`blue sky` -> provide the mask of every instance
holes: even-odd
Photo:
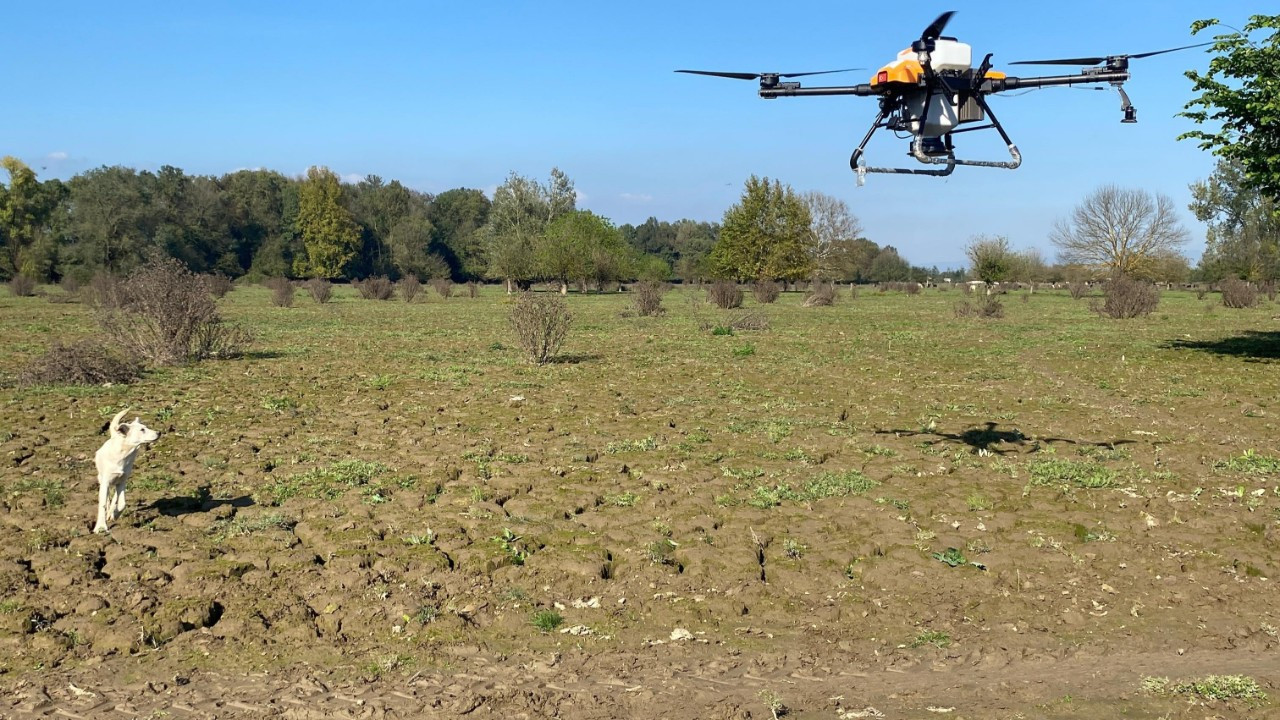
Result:
[[[493,2],[487,3],[371,2],[13,3],[0,27],[7,62],[5,108],[0,114],[0,154],[17,155],[45,177],[67,177],[90,168],[115,164],[152,169],[167,164],[205,175],[261,166],[293,175],[322,164],[349,178],[373,173],[432,193],[463,186],[492,190],[511,171],[544,179],[553,165],[568,172],[582,196],[580,205],[625,224],[647,218],[719,220],[751,173],[844,198],[875,242],[894,245],[916,264],[961,265],[965,241],[979,233],[1007,235],[1015,247],[1040,247],[1053,257],[1047,237],[1051,224],[1102,183],[1167,193],[1185,208],[1189,184],[1210,174],[1214,159],[1176,136],[1194,126],[1175,116],[1192,94],[1184,70],[1205,67],[1208,58],[1199,49],[1135,61],[1128,89],[1141,122],[1122,126],[1116,93],[1051,88],[991,102],[1025,159],[1018,171],[960,168],[948,179],[873,175],[858,189],[846,159],[876,113],[874,99],[849,97],[758,99],[755,83],[675,74],[677,68],[760,72],[865,67],[867,71],[808,80],[852,85],[895,57],[941,10],[959,10],[947,32],[973,45],[975,60],[991,51],[998,70],[1012,60],[1147,51],[1191,43],[1188,24],[1208,15],[1237,26],[1262,9],[1257,3],[1203,1],[1030,3],[711,2]],[[905,144],[878,137],[868,152],[873,164],[906,163]],[[971,135],[959,146],[961,154],[1004,159],[1002,144]],[[1194,240],[1185,250],[1194,262],[1203,250],[1203,228],[1184,212]]]

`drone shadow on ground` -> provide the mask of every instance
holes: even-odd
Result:
[[[212,497],[207,486],[203,486],[193,495],[182,496],[169,498],[162,498],[143,508],[145,510],[154,510],[164,516],[180,516],[198,512],[207,512],[226,505],[238,508],[248,507],[255,504],[251,496],[218,499]]]
[[[983,427],[973,427],[958,433],[953,433],[936,430],[901,430],[883,429],[875,430],[876,434],[891,434],[898,437],[928,436],[936,439],[923,441],[925,445],[931,446],[942,443],[961,444],[997,455],[1016,454],[1023,452],[1023,448],[1059,444],[1113,448],[1118,445],[1133,444],[1132,440],[1120,440],[1096,442],[1054,437],[1029,437],[1016,428],[1007,430],[997,429],[998,423],[986,422]]]
[[[1246,331],[1242,334],[1217,340],[1192,341],[1188,340],[1174,340],[1163,345],[1166,349],[1182,349],[1197,350],[1221,355],[1241,357],[1251,362],[1267,362],[1280,359],[1280,331]]]

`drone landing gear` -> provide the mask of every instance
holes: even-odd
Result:
[[[891,126],[892,122],[885,122],[888,110],[882,108],[869,130],[850,157],[850,166],[857,176],[859,186],[863,185],[867,173],[909,174],[942,177],[950,175],[957,165],[1014,169],[1020,166],[1022,159],[1021,154],[981,95],[974,95],[972,99],[976,101],[991,122],[985,125],[954,130],[939,138],[927,138],[917,133],[912,141],[910,155],[925,165],[943,165],[937,169],[897,168],[870,167],[861,162],[868,142],[879,128]],[[965,160],[955,158],[951,135],[986,129],[995,129],[1007,145],[1012,160],[1006,161]],[[927,118],[921,118],[918,125],[923,127]],[[930,106],[926,100],[925,107]]]

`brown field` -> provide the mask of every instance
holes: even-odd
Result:
[[[575,326],[554,364],[525,363],[506,322],[510,307],[500,291],[412,303],[363,301],[344,286],[331,304],[273,308],[265,288],[239,288],[221,301],[224,314],[258,335],[249,357],[152,372],[135,386],[20,388],[13,378],[54,340],[90,334],[94,319],[86,305],[0,296],[0,381],[0,717],[80,717],[859,718],[1256,718],[1280,715],[1280,623],[1274,579],[1280,575],[1280,333],[1274,304],[1234,311],[1190,294],[1166,293],[1154,315],[1131,321],[1102,320],[1064,294],[1007,295],[1003,320],[956,320],[957,291],[846,295],[832,308],[802,308],[799,293],[731,315],[703,305],[693,289],[667,294],[664,317],[630,317],[625,294],[569,296]],[[97,497],[92,460],[107,419],[128,406],[162,436],[138,458],[125,512],[108,537],[91,534]],[[765,312],[770,328],[714,334],[744,312]]]

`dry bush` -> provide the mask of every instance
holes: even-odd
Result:
[[[1258,304],[1259,300],[1258,292],[1250,283],[1234,277],[1223,280],[1220,284],[1223,305],[1229,308],[1240,309],[1254,307]]]
[[[661,306],[662,297],[666,290],[666,286],[662,283],[651,281],[641,281],[632,286],[632,299],[636,314],[643,316],[657,316],[666,312]]]
[[[321,304],[327,303],[332,299],[333,287],[332,283],[326,279],[318,278],[312,278],[304,283],[303,286],[316,303]]]
[[[814,284],[812,290],[806,297],[803,303],[803,307],[821,307],[830,306],[835,303],[839,296],[837,287],[832,283],[819,282]]]
[[[209,294],[202,279],[173,258],[155,257],[136,270],[120,283],[115,295],[116,305],[99,309],[99,323],[108,336],[128,354],[150,365],[169,365],[217,357],[232,357],[240,354],[251,338],[247,332],[239,328],[222,324],[214,299]]]
[[[231,278],[224,274],[219,273],[202,276],[208,291],[214,298],[221,298],[226,296],[233,288],[233,283]]]
[[[92,275],[85,299],[100,310],[109,310],[119,307],[121,296],[121,278],[109,272],[101,270]]]
[[[748,312],[732,320],[727,326],[735,330],[761,331],[770,329],[768,316],[761,312]]]
[[[439,277],[430,279],[430,284],[440,297],[446,299],[451,297],[453,293],[454,285],[453,281],[449,278],[445,277]]]
[[[1068,287],[1069,293],[1072,299],[1078,300],[1086,294],[1088,290],[1087,284],[1083,282],[1069,282]]]
[[[352,284],[363,298],[369,300],[388,300],[392,298],[394,291],[394,285],[387,276],[376,276],[357,281],[353,281]]]
[[[1277,294],[1277,283],[1274,281],[1267,281],[1260,286],[1259,290],[1266,295],[1269,301],[1275,301]]]
[[[398,286],[401,296],[405,302],[412,302],[421,290],[421,283],[415,274],[408,274],[398,282]]]
[[[962,300],[954,305],[954,313],[957,318],[997,319],[1003,317],[1004,311],[1002,302],[994,295],[980,295],[975,298]]]
[[[82,284],[80,278],[72,274],[70,274],[63,277],[59,282],[59,286],[62,291],[68,294],[75,294],[79,292]]]
[[[963,291],[966,296],[972,296],[974,293],[974,287],[966,282],[962,287]]]
[[[34,295],[37,284],[35,280],[25,275],[17,274],[11,278],[8,284],[8,288],[11,295],[15,297],[29,297]]]
[[[1090,309],[1099,315],[1117,319],[1125,319],[1148,315],[1154,310],[1159,301],[1159,292],[1153,284],[1136,280],[1125,276],[1120,276],[1108,282],[1104,290],[1104,300],[1100,302],[1095,301],[1090,304]]]
[[[532,292],[522,292],[512,309],[511,322],[519,343],[534,363],[543,364],[555,356],[567,335],[572,317],[564,300],[555,294],[536,294]]]
[[[466,286],[469,298],[474,298],[478,297],[479,291],[479,284],[475,281],[470,281],[466,283]]]
[[[34,360],[21,372],[19,380],[23,385],[56,384],[99,385],[110,383],[131,383],[142,375],[140,363],[107,346],[99,340],[83,339],[68,345],[56,341],[46,354]]]
[[[723,309],[729,309],[741,307],[744,297],[743,291],[733,281],[722,280],[711,283],[707,287],[707,297],[708,301]]]
[[[1204,300],[1207,294],[1208,290],[1203,287],[1196,287],[1196,300]]]
[[[781,288],[778,283],[768,280],[763,280],[753,283],[751,289],[754,299],[759,303],[766,304],[770,304],[776,301],[781,294]]]
[[[272,304],[278,307],[292,307],[294,298],[294,293],[295,289],[291,281],[283,277],[274,277],[263,280],[263,285],[267,288],[272,291]]]

